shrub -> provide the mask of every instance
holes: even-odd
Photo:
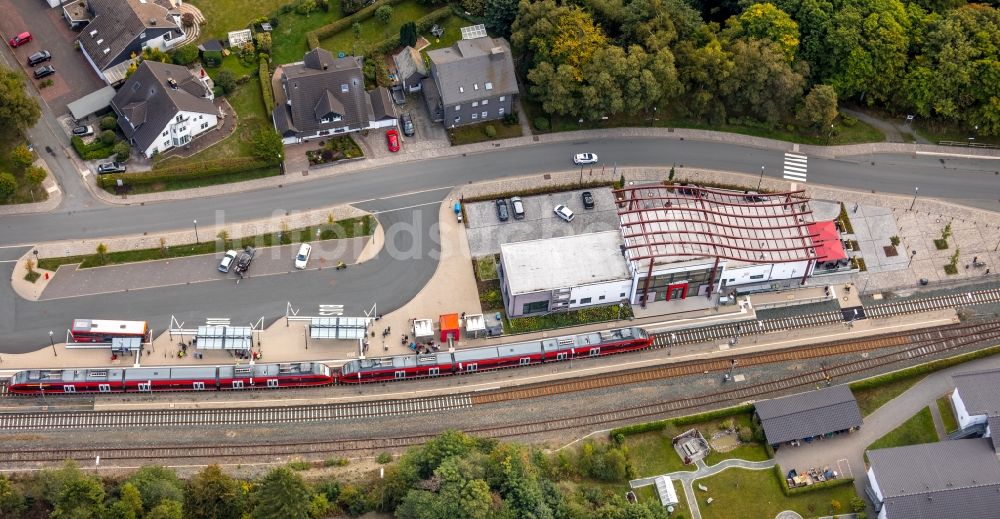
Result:
[[[237,86],[237,80],[235,76],[231,71],[224,70],[219,72],[214,82],[217,87],[221,89],[222,93],[228,94],[234,91]]]
[[[478,17],[482,16],[484,11],[485,1],[483,0],[461,0],[460,4],[466,13],[467,12],[474,17]]]
[[[363,8],[365,0],[341,0],[341,10],[345,15],[349,15],[357,12]]]
[[[538,131],[546,132],[550,130],[550,122],[548,118],[543,116],[538,116],[533,121],[533,125]]]
[[[378,0],[372,4],[359,10],[332,23],[322,26],[307,34],[307,39],[311,48],[315,48],[319,47],[320,41],[330,37],[348,28],[355,22],[361,22],[371,18],[374,14],[377,8],[383,5],[396,5],[404,0]],[[420,26],[418,21],[418,30]],[[345,10],[345,14],[349,12]]]
[[[274,161],[263,161],[257,158],[243,157],[236,158],[227,157],[218,159],[159,168],[155,168],[151,171],[139,173],[127,173],[101,176],[102,181],[112,185],[116,179],[122,179],[126,184],[135,185],[145,185],[159,183],[170,180],[180,180],[229,174],[270,167],[274,165]]]
[[[355,38],[356,39],[360,39],[362,34],[362,27],[360,22],[354,22],[352,25],[352,31]]]
[[[336,466],[341,467],[349,465],[349,460],[345,458],[332,458],[324,460],[324,466],[331,467]]]
[[[44,168],[37,166],[31,166],[28,167],[25,173],[25,179],[32,185],[36,186],[41,184],[47,176],[47,172]]]
[[[391,453],[386,452],[382,452],[377,456],[376,461],[380,464],[387,464],[393,462],[393,457]]]
[[[418,36],[415,22],[407,22],[400,27],[399,36],[400,45],[407,46],[415,46]]]
[[[289,468],[296,471],[301,471],[308,470],[312,465],[310,461],[298,459],[292,461],[288,463]]]
[[[4,172],[0,174],[0,198],[7,198],[17,191],[18,185],[16,178],[11,173]]]
[[[891,245],[895,246],[899,246],[901,242],[901,240],[899,236],[895,235],[890,238]]]
[[[103,130],[100,135],[100,140],[103,144],[111,146],[115,141],[116,137],[114,131],[110,130]]]
[[[259,61],[259,79],[260,83],[267,116],[270,116],[274,108],[274,102],[271,88],[270,73],[268,62],[268,58],[262,55]]]
[[[187,12],[181,16],[182,25],[186,28],[194,26],[195,19],[193,13]]]
[[[393,8],[388,5],[382,5],[377,8],[375,12],[375,17],[384,24],[388,24],[390,20],[393,13]]]
[[[123,162],[128,160],[130,156],[130,145],[125,140],[117,142],[113,147],[113,150],[117,157],[117,160]]]
[[[109,115],[103,118],[102,118],[100,122],[100,126],[101,130],[114,130],[117,126],[117,118],[113,115]]]
[[[317,10],[318,6],[315,0],[302,0],[295,8],[295,12],[301,15],[307,15]]]
[[[184,66],[189,65],[197,60],[199,56],[198,48],[193,44],[188,44],[180,47],[170,53],[173,63]]]
[[[25,144],[18,145],[11,153],[10,157],[17,166],[22,169],[27,167],[35,161],[34,154]]]
[[[485,135],[489,138],[491,139],[495,138],[497,134],[496,129],[493,125],[486,125],[483,130]]]
[[[319,37],[315,31],[310,31],[307,35],[307,45],[310,50],[315,49],[320,47]]]
[[[272,44],[272,38],[270,33],[264,32],[260,32],[255,35],[255,41],[258,53],[271,54]]]
[[[80,137],[76,136],[71,138],[71,143],[78,154],[84,160],[92,160],[108,158],[114,153],[113,146],[107,145],[100,139],[96,140],[90,144],[85,144]]]
[[[519,117],[517,111],[512,111],[504,116],[503,123],[507,125],[514,125],[519,124]]]

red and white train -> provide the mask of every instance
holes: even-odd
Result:
[[[338,370],[325,364],[309,362],[268,364],[264,363],[242,366],[154,367],[95,369],[28,370],[15,373],[8,388],[11,393],[33,395],[48,394],[101,393],[174,391],[213,391],[321,386],[333,384],[355,384],[463,374],[581,358],[602,356],[645,349],[651,346],[652,340],[643,328],[630,327],[495,346],[472,348],[447,352],[374,358],[349,361]]]

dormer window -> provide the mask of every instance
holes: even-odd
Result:
[[[104,39],[102,38],[103,39],[98,39],[96,43],[99,45],[103,43]]]
[[[349,92],[349,85],[347,84],[342,84],[341,87],[341,91],[342,93],[346,93]]]
[[[478,90],[478,83],[474,83],[474,89],[477,90]]]
[[[460,93],[464,93],[464,87],[461,86],[459,87]]]
[[[490,82],[486,82],[484,86],[486,90],[492,90],[493,88],[493,84]]]
[[[105,48],[103,52],[103,54],[108,54],[110,52],[110,48]]]
[[[95,28],[95,30],[90,31],[90,33],[89,33],[92,38],[97,37],[95,36],[99,33],[98,32]]]

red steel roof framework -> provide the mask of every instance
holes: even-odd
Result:
[[[809,225],[814,222],[803,190],[779,193],[756,194],[686,185],[645,184],[625,187],[614,191],[619,203],[618,215],[625,243],[625,251],[631,261],[647,260],[648,270],[640,301],[644,308],[653,266],[657,259],[688,257],[715,258],[707,294],[711,295],[720,258],[759,264],[808,261],[802,280],[803,284],[812,265],[818,258],[815,245],[818,235],[810,232]]]

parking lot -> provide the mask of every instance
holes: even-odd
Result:
[[[522,197],[525,213],[524,220],[515,220],[512,215],[506,222],[499,221],[495,201],[466,203],[467,233],[471,254],[476,257],[500,253],[500,243],[507,243],[613,230],[619,229],[613,194],[609,188],[593,188]],[[555,215],[552,209],[559,204],[564,204],[576,214],[572,222],[566,222]],[[584,209],[581,195],[582,191],[590,191],[594,197],[595,209]]]
[[[0,30],[5,42],[11,37],[25,31],[32,33],[33,41],[11,50],[21,67],[27,75],[27,81],[37,86],[40,82],[33,79],[33,67],[28,67],[26,62],[28,55],[41,50],[48,50],[53,58],[45,65],[52,65],[57,73],[49,77],[54,84],[38,91],[56,115],[62,114],[69,103],[104,86],[80,51],[75,50],[74,41],[77,36],[63,19],[61,8],[49,8],[46,2],[38,0],[0,0]]]

